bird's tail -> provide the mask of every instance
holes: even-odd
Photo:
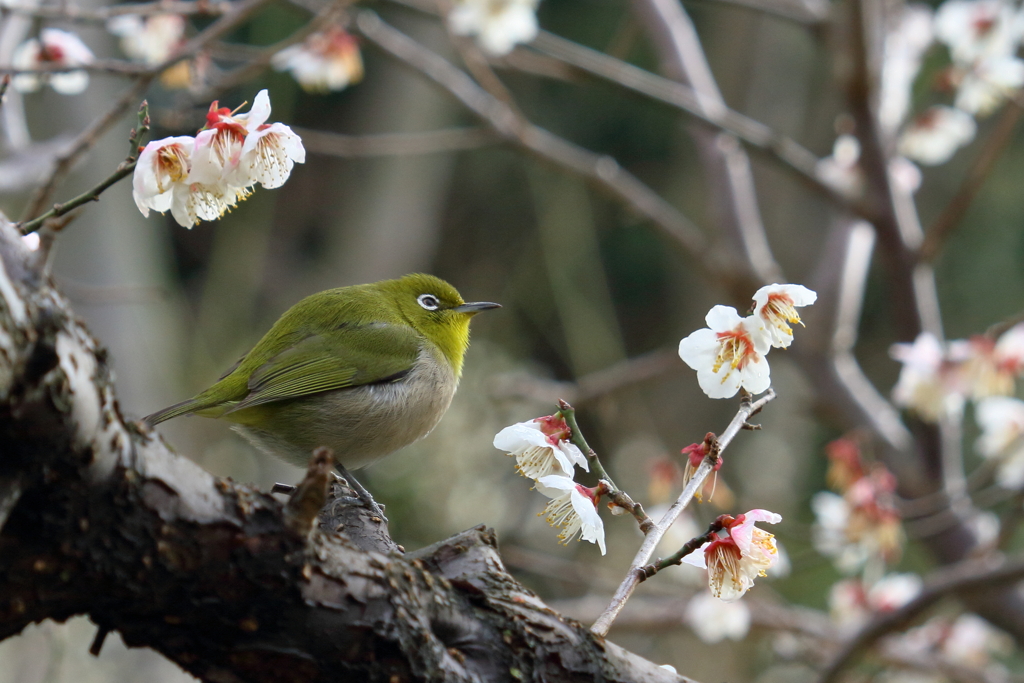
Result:
[[[152,426],[181,415],[193,413],[206,407],[200,402],[193,398],[173,405],[147,416],[143,420]]]

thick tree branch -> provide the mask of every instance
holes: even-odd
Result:
[[[557,615],[504,571],[493,533],[479,527],[410,556],[361,549],[346,535],[327,532],[313,523],[328,482],[328,454],[319,453],[291,501],[285,503],[255,489],[209,475],[193,463],[172,453],[146,425],[124,421],[116,404],[105,354],[40,272],[33,253],[25,249],[14,225],[0,224],[0,444],[0,639],[14,635],[33,622],[88,614],[103,632],[117,630],[129,645],[152,647],[203,680],[288,681],[488,681],[539,680],[676,681],[680,678],[590,633],[581,624]]]

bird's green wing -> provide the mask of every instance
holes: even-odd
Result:
[[[251,373],[248,382],[248,394],[224,414],[231,413],[265,403],[349,387],[398,380],[411,370],[419,354],[422,339],[411,327],[383,323],[372,323],[361,325],[344,325],[335,329],[306,337],[275,355]]]

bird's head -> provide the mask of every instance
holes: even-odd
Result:
[[[469,343],[469,323],[471,318],[481,311],[500,307],[499,303],[475,302],[467,303],[452,285],[434,276],[423,274],[412,274],[380,284],[385,287],[405,321],[436,346],[452,366],[457,377],[461,374],[463,357]]]

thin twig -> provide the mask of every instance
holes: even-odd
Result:
[[[708,180],[708,195],[719,231],[738,257],[763,284],[786,281],[772,253],[762,219],[749,156],[734,136],[692,122],[687,128],[695,143]],[[706,116],[715,116],[728,109],[709,64],[695,26],[681,3],[676,0],[632,0],[632,7],[659,57],[660,69],[664,75],[692,89],[697,98],[698,111]]]
[[[347,135],[294,127],[294,131],[302,138],[304,147],[308,153],[345,158],[388,156],[404,156],[450,152],[474,149],[496,144],[499,140],[491,130],[478,127],[455,128],[421,132],[357,135]]]
[[[355,25],[358,31],[367,41],[440,86],[490,126],[502,138],[523,148],[541,159],[586,178],[650,221],[693,257],[698,265],[729,283],[736,279],[732,272],[710,253],[706,239],[691,221],[648,186],[622,168],[614,158],[589,151],[519,117],[513,109],[478,85],[465,73],[440,56],[386,23],[376,14],[368,10],[358,11]]]
[[[643,576],[643,569],[648,563],[657,545],[667,530],[688,505],[696,493],[700,490],[709,474],[713,471],[715,462],[710,453],[702,462],[680,495],[657,524],[647,535],[633,560],[627,573],[608,606],[591,628],[592,633],[602,636],[606,636],[614,620],[633,592]],[[765,405],[776,397],[775,392],[770,388],[767,393],[752,404],[747,396],[743,399],[739,410],[718,440],[719,447],[716,456],[724,451],[749,418],[759,412]]]
[[[682,563],[683,558],[691,554],[707,543],[711,542],[718,537],[718,532],[723,529],[723,515],[710,524],[707,531],[703,534],[688,541],[676,552],[666,558],[661,559],[657,562],[644,567],[641,581],[651,577],[660,571],[671,566],[676,566]]]
[[[959,225],[1002,154],[1009,146],[1009,142],[1024,109],[1021,102],[1014,98],[1006,108],[986,142],[980,154],[978,155],[956,193],[936,219],[928,228],[920,252],[920,260],[932,263],[940,254],[943,246],[955,229]]]
[[[570,430],[570,440],[585,456],[590,466],[600,479],[599,486],[599,495],[606,495],[610,498],[613,511],[617,508],[631,514],[637,522],[642,532],[646,534],[654,527],[654,523],[646,513],[640,503],[636,502],[622,489],[616,485],[603,466],[597,453],[588,444],[577,422],[575,415],[575,410],[567,401],[559,400],[559,410],[557,414],[563,418]]]
[[[816,27],[828,20],[829,10],[829,3],[818,0],[795,1],[783,0],[717,0],[726,4],[734,5],[770,16],[776,17],[811,27]]]
[[[570,403],[581,405],[611,393],[654,379],[664,378],[669,373],[683,370],[686,366],[680,362],[677,347],[660,349],[620,361],[607,367],[582,376],[575,382],[562,382],[517,374],[499,376],[492,391],[496,398],[527,398],[543,402],[556,401],[559,396],[567,396]]]
[[[105,73],[129,76],[136,76],[148,74],[152,68],[141,63],[126,60],[110,59],[97,59],[85,64],[71,65],[64,63],[45,63],[30,67],[22,67],[0,66],[0,73],[11,76],[26,74],[43,74],[66,73],[82,71],[93,73]]]
[[[232,9],[233,3],[226,0],[213,1],[201,0],[193,2],[189,1],[159,0],[155,2],[121,4],[93,9],[88,9],[65,3],[50,6],[10,3],[5,5],[4,10],[11,14],[36,18],[86,23],[101,23],[115,17],[128,15],[149,16],[164,14],[215,16],[226,14]]]
[[[597,454],[588,444],[578,425],[575,415],[575,409],[564,400],[560,400],[558,415],[564,419],[570,430],[571,442],[584,454],[594,473],[601,479],[605,480],[614,488],[618,488],[604,468]]]
[[[136,128],[132,130],[129,139],[130,152],[126,158],[111,175],[89,190],[64,203],[53,206],[49,211],[19,226],[22,234],[28,234],[38,229],[49,219],[62,216],[91,201],[98,201],[100,194],[114,184],[134,171],[142,139],[147,135],[150,129],[150,121],[148,111],[148,103],[144,100],[138,112],[138,122]]]
[[[805,185],[837,206],[863,217],[870,216],[866,207],[855,203],[819,178],[817,174],[818,157],[797,142],[776,132],[768,126],[724,106],[706,112],[697,94],[689,87],[639,68],[631,64],[547,32],[542,31],[528,47],[582,71],[678,109],[714,128],[733,134],[750,149],[768,157],[796,175]]]
[[[152,81],[165,70],[181,61],[189,58],[213,41],[217,40],[235,28],[272,0],[243,0],[231,6],[230,10],[191,39],[173,55],[160,64],[139,75],[136,83],[123,94],[107,112],[97,119],[76,138],[67,152],[57,158],[48,181],[35,192],[24,215],[28,217],[39,214],[49,201],[58,184],[64,179],[78,160],[93,147],[106,131],[120,119],[126,109],[139,99]]]
[[[126,90],[116,102],[77,137],[68,150],[57,158],[52,172],[46,183],[37,189],[33,195],[25,212],[25,217],[36,216],[42,212],[56,188],[63,180],[77,161],[94,146],[107,130],[118,121],[127,109],[137,102],[155,76],[143,76],[133,86]]]
[[[902,627],[946,596],[1015,582],[1024,578],[1024,559],[1007,560],[1001,557],[972,560],[937,570],[918,596],[901,607],[877,616],[848,641],[845,647],[828,663],[817,683],[836,683],[841,672],[883,636]]]

